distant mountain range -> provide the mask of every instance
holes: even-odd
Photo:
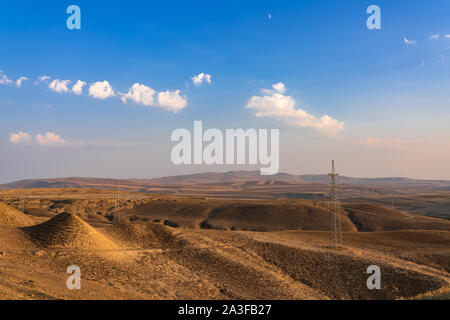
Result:
[[[211,172],[186,175],[172,176],[150,179],[117,179],[95,178],[83,178],[79,177],[48,179],[38,179],[22,180],[0,185],[1,189],[28,188],[113,188],[117,186],[121,188],[128,188],[137,190],[152,186],[177,186],[221,184],[229,185],[234,184],[319,184],[328,183],[328,175],[294,175],[285,173],[281,173],[271,176],[261,176],[259,171],[231,171],[227,172]],[[352,185],[399,187],[432,187],[450,191],[450,180],[421,180],[399,177],[373,178],[357,178],[340,176],[340,183]]]

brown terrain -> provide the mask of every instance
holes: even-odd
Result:
[[[320,181],[297,181],[299,176],[279,176],[280,181],[245,180],[254,178],[252,172],[240,179],[238,174],[217,177],[205,175],[193,178],[181,177],[175,186],[176,177],[160,179],[147,186],[141,181],[139,187],[131,187],[130,182],[119,181],[116,193],[114,180],[100,180],[75,178],[43,183],[38,181],[17,183],[0,189],[0,299],[412,299],[448,299],[450,294],[450,241],[449,200],[445,181],[412,183],[409,179],[400,186],[392,182],[360,186],[356,184],[343,185],[345,195],[341,215],[343,246],[336,250],[332,241],[334,236],[330,231],[334,220],[325,201],[326,184]],[[66,288],[67,266],[76,265],[81,268],[82,290],[70,290]],[[368,290],[366,268],[377,264],[381,269],[381,290]],[[419,214],[421,208],[434,212],[439,218]],[[114,213],[120,213],[120,223],[113,223]],[[158,184],[161,192],[150,191]],[[89,181],[89,186],[81,184],[80,180]],[[191,194],[196,188],[204,191]],[[72,185],[78,179],[79,186]],[[310,180],[322,178],[314,176]]]
[[[328,175],[294,175],[283,173],[279,173],[273,176],[261,176],[259,171],[231,171],[222,173],[216,172],[148,179],[110,179],[88,178],[68,178],[23,180],[6,184],[0,185],[0,190],[7,190],[51,188],[77,189],[81,188],[111,190],[117,189],[124,191],[149,194],[178,195],[197,197],[224,199],[258,199],[262,200],[293,199],[327,200],[328,191]],[[339,181],[341,185],[340,195],[343,202],[351,201],[376,204],[401,210],[439,218],[450,219],[450,180],[421,180],[405,178],[355,178],[340,176]]]

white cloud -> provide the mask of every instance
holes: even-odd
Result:
[[[12,82],[4,73],[3,75],[3,71],[0,70],[0,84],[4,84],[4,85],[12,83]]]
[[[34,139],[37,145],[42,146],[61,146],[66,144],[66,140],[62,139],[60,136],[53,132],[48,132],[43,135],[41,134],[37,134]],[[10,136],[9,141],[14,144],[24,144],[33,145],[34,143],[33,138],[30,134],[20,131],[17,133],[11,133]]]
[[[187,106],[187,97],[180,95],[180,90],[158,92],[152,88],[135,82],[130,88],[127,93],[118,93],[123,103],[125,103],[129,100],[141,105],[147,106],[158,107],[172,112],[177,113],[182,109]],[[49,82],[48,87],[53,91],[61,93],[67,93],[72,92],[77,95],[81,95],[87,83],[78,79],[70,89],[69,84],[73,81],[69,80],[54,79],[51,83],[49,80],[51,76],[39,76],[35,84],[43,82]],[[89,86],[89,95],[97,99],[104,99],[115,96],[117,96],[109,82],[105,80],[101,82],[96,82]],[[211,75],[202,73],[192,79],[200,84],[204,81],[211,83]],[[0,72],[0,84],[8,84],[13,82]],[[16,81],[16,85],[20,87],[24,81],[29,79],[25,77],[22,77]]]
[[[28,144],[32,144],[32,137],[27,133],[25,133],[21,131],[17,132],[19,133],[11,133],[10,136],[9,141],[14,144],[18,144],[23,143]]]
[[[261,91],[262,93],[267,95],[271,95],[275,93],[277,93],[282,94],[286,92],[286,89],[284,83],[280,82],[277,83],[272,85],[272,88],[274,89],[262,89]]]
[[[404,38],[404,42],[408,45],[416,45],[419,43],[415,40],[408,40],[405,36]]]
[[[68,80],[64,80],[56,79],[50,83],[49,88],[53,91],[60,93],[66,93],[70,91],[68,87],[66,86],[72,81]]]
[[[115,96],[115,94],[111,86],[108,81],[105,81],[101,82],[96,82],[91,85],[89,89],[89,95],[95,97],[93,98],[101,99],[105,99],[110,97]]]
[[[160,92],[158,93],[152,88],[139,83],[135,83],[129,90],[127,94],[120,94],[122,102],[125,103],[129,100],[141,105],[148,106],[157,107],[165,109],[172,112],[177,113],[187,105],[187,100],[185,96],[180,96],[180,90]],[[155,97],[155,93],[156,95],[156,100]]]
[[[16,86],[19,87],[21,87],[23,81],[28,80],[28,78],[26,77],[20,77],[16,82]]]
[[[444,38],[449,39],[450,39],[450,34],[446,34],[444,37]]]
[[[81,95],[82,93],[82,89],[86,84],[86,82],[79,80],[78,80],[72,88],[72,92],[77,95]]]
[[[37,79],[42,82],[50,79],[52,77],[48,76],[41,76]]]
[[[183,97],[179,95],[180,90],[174,90],[176,91],[171,91],[159,92],[158,95],[158,106],[162,108],[166,109],[172,112],[177,113],[187,106],[187,100],[185,96]]]
[[[150,87],[143,85],[144,84],[135,83],[129,90],[127,94],[121,94],[121,99],[123,103],[126,103],[129,98],[131,100],[138,104],[140,104],[146,106],[153,106],[154,104],[154,100],[153,96],[156,92],[155,90]]]
[[[254,110],[257,117],[267,117],[281,119],[300,127],[309,127],[331,136],[337,135],[341,131],[344,129],[344,123],[336,120],[327,115],[325,115],[319,118],[301,109],[296,109],[295,105],[296,103],[294,99],[290,96],[284,95],[286,89],[283,83],[280,82],[271,86],[275,89],[273,90],[266,89],[262,90],[263,96],[254,96],[249,99],[246,108]]]
[[[43,146],[51,146],[62,145],[66,143],[66,141],[60,137],[60,136],[53,132],[47,132],[45,135],[37,134],[35,138],[38,145]]]
[[[37,84],[41,82],[46,82],[52,77],[48,76],[45,75],[43,76],[38,77],[38,80],[35,82],[33,83]]]
[[[210,74],[206,74],[202,72],[203,73],[201,73],[197,75],[192,77],[191,79],[195,86],[200,86],[205,80],[209,85],[211,82],[211,76]]]
[[[279,93],[282,94],[287,91],[286,90],[285,86],[282,82],[278,82],[280,83],[274,84],[272,85],[273,89]]]

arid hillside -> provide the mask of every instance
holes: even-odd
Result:
[[[96,230],[72,214],[62,213],[48,221],[32,227],[20,228],[0,225],[0,237],[1,249],[0,298],[5,299],[207,299],[385,299],[410,298],[422,295],[431,296],[436,292],[447,293],[450,280],[448,270],[449,253],[446,249],[450,235],[448,231],[413,231],[370,233],[344,232],[344,245],[339,251],[329,247],[329,232],[294,231],[266,232],[232,231],[176,228],[157,223],[143,221],[127,222]],[[380,266],[383,276],[382,289],[371,291],[366,288],[367,267],[374,264]],[[78,266],[82,273],[82,290],[68,290],[65,286],[67,277],[66,268],[72,265]]]
[[[18,227],[23,226],[27,226],[31,225],[36,224],[39,220],[32,216],[24,214],[24,213],[9,206],[4,203],[0,202],[0,225],[13,226]]]
[[[450,221],[387,208],[383,206],[358,201],[344,203],[340,216],[343,245],[336,250],[332,231],[334,216],[329,212],[327,202],[317,200],[295,199],[261,200],[255,199],[224,199],[178,195],[160,195],[122,191],[119,196],[114,190],[94,189],[38,189],[2,190],[0,196],[0,246],[0,299],[399,299],[410,298],[425,299],[447,297],[450,291]],[[68,276],[65,269],[72,264],[80,267],[82,274],[82,290],[68,290],[65,284]],[[367,268],[370,264],[380,266],[382,274],[382,290],[367,290]],[[114,217],[120,217],[120,223],[114,223]]]
[[[439,192],[404,195],[378,196],[374,197],[356,198],[349,200],[350,201],[362,202],[376,204],[387,207],[393,207],[397,210],[410,212],[428,216],[441,218],[450,220],[450,192],[443,191]]]
[[[299,230],[329,231],[331,222],[327,202],[314,200],[296,199],[262,200],[236,199],[222,199],[175,195],[153,195],[131,192],[121,192],[119,199],[114,191],[95,189],[28,189],[16,191],[11,190],[0,192],[0,198],[7,204],[35,217],[50,218],[62,212],[68,212],[80,217],[95,226],[105,226],[111,223],[114,213],[119,213],[123,221],[150,221],[159,222],[174,227],[231,230],[266,231]],[[450,221],[428,217],[405,211],[398,211],[374,204],[369,204],[362,202],[345,202],[340,216],[342,231],[351,231],[433,230],[450,230]]]
[[[279,173],[269,176],[262,176],[258,170],[254,171],[242,171],[214,172],[209,172],[184,175],[171,176],[148,179],[118,179],[96,178],[79,177],[48,179],[36,179],[22,180],[0,185],[0,187],[7,188],[88,188],[98,187],[100,188],[120,186],[121,187],[135,187],[136,188],[148,186],[166,185],[173,186],[180,185],[239,184],[248,182],[257,183],[316,183],[327,184],[329,176],[325,174],[307,175],[297,175],[285,173]],[[402,177],[366,178],[359,178],[340,176],[340,182],[344,184],[370,186],[422,187],[450,188],[450,180],[421,180]]]
[[[60,189],[98,189],[121,190],[121,192],[138,192],[151,194],[180,195],[224,199],[222,198],[239,199],[304,199],[323,200],[327,198],[328,190],[328,175],[296,175],[281,173],[271,176],[261,176],[259,171],[230,171],[228,172],[210,172],[187,175],[173,176],[150,179],[116,179],[94,178],[66,178],[22,180],[0,185],[0,190],[13,190],[17,192],[21,189],[47,189],[51,188]],[[390,177],[386,178],[356,178],[340,176],[339,181],[342,187],[340,191],[341,199],[389,197],[406,197],[417,194],[439,192],[450,195],[450,181],[444,180],[419,180],[415,179]],[[424,214],[431,215],[429,211],[425,210]]]

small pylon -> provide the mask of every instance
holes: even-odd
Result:
[[[21,198],[22,202],[21,200],[22,204],[21,202],[22,206],[22,212],[25,213],[25,205],[26,207],[25,202],[25,197],[23,193],[22,194],[21,196],[22,200]]]
[[[115,201],[115,205],[113,219],[116,224],[120,223],[120,213],[118,209],[119,193],[117,182],[116,180],[115,183],[115,188],[116,194]]]
[[[342,246],[342,237],[341,218],[340,211],[341,213],[341,208],[338,191],[339,185],[338,178],[339,174],[336,172],[335,167],[334,160],[332,160],[332,168],[331,173],[328,174],[329,177],[330,195],[329,194],[330,199],[328,208],[329,212],[332,212],[331,219],[334,219],[334,223],[330,222],[330,247],[332,247],[331,230],[332,229],[331,225],[334,225],[333,231],[334,241],[334,246],[336,250]]]

